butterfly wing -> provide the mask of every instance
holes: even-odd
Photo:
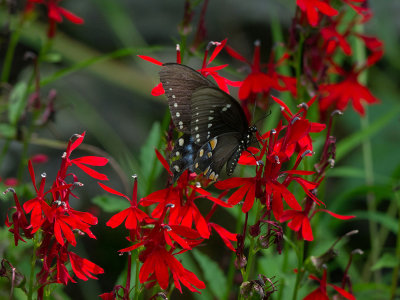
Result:
[[[170,157],[171,165],[171,169],[173,173],[173,182],[175,182],[183,172],[187,169],[191,170],[193,172],[193,168],[192,168],[196,153],[197,153],[200,147],[193,142],[192,136],[188,134],[184,134],[176,140]]]
[[[195,143],[201,146],[211,139],[222,134],[230,133],[244,135],[248,127],[248,123],[245,115],[240,105],[233,97],[216,87],[201,87],[194,91],[191,98],[191,134]]]
[[[196,90],[203,87],[210,87],[215,86],[212,82],[207,79],[198,72],[191,68],[184,65],[173,63],[168,63],[163,65],[159,74],[160,75],[160,79],[168,99],[168,103],[172,119],[177,129],[182,132],[189,134],[191,133],[191,121],[192,117],[191,102],[191,97]]]
[[[238,149],[242,146],[240,146],[241,134],[233,132],[219,135],[213,138],[204,144],[199,150],[194,161],[194,170],[198,173],[202,173],[208,178],[212,180],[217,180],[223,166],[229,161],[233,161],[236,159],[235,163],[232,169],[232,172],[228,173],[228,162],[227,169],[227,174],[231,176],[238,160],[239,156],[235,155],[239,152],[238,151],[242,152],[243,151]]]

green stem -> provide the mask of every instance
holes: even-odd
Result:
[[[297,298],[299,287],[299,286],[304,274],[304,271],[302,270],[304,257],[304,249],[305,251],[304,242],[305,244],[304,240],[300,240],[299,242],[300,246],[297,253],[298,260],[297,273],[296,277],[296,281],[293,293],[292,300],[296,300]]]
[[[37,248],[39,247],[39,243],[38,242],[40,233],[38,232],[36,232],[33,239],[33,248],[31,260],[31,265],[29,281],[28,296],[27,300],[32,300],[33,292],[33,285],[35,273],[35,267],[37,258],[36,255]]]
[[[303,50],[305,39],[303,33],[300,33],[300,38],[296,55],[296,64],[295,68],[296,72],[297,88],[297,98],[301,101],[305,100],[304,99],[304,86],[303,88],[301,77],[302,79],[303,65]]]
[[[139,270],[140,266],[139,255],[138,256],[139,252],[137,249],[135,252],[135,279],[134,296],[134,300],[138,300],[139,298]]]
[[[10,146],[12,140],[11,138],[7,138],[3,146],[0,156],[0,166],[3,166],[3,162],[4,158],[7,153]]]
[[[391,293],[391,298],[389,299],[394,300],[396,297],[396,292],[398,284],[399,271],[400,267],[400,192],[396,191],[394,197],[395,195],[395,201],[393,201],[397,204],[398,218],[398,231],[397,235],[396,252],[396,259],[397,263],[394,269],[393,270],[392,276]]]
[[[366,282],[370,280],[371,272],[371,266],[374,265],[378,258],[379,250],[378,252],[379,245],[378,224],[372,220],[369,223],[370,238],[371,246],[371,251],[368,258],[368,263],[365,264],[363,274],[363,278]],[[368,137],[362,141],[363,162],[365,173],[366,186],[370,186],[374,184],[373,157],[371,141]],[[355,60],[358,64],[363,65],[366,63],[366,51],[364,43],[359,39],[354,41],[355,56]],[[370,214],[374,214],[376,211],[376,196],[372,193],[367,193],[367,209]],[[369,127],[368,112],[367,107],[365,117],[361,117],[360,124],[361,130],[364,130]],[[368,75],[364,70],[359,76],[358,81],[363,85],[367,85]],[[363,33],[363,25],[359,25],[355,28],[358,33]],[[377,272],[375,276],[379,276]]]
[[[248,281],[250,275],[253,269],[254,261],[256,253],[258,252],[257,245],[256,241],[257,237],[250,236],[250,243],[247,263],[245,271],[242,273],[243,281],[244,282]],[[262,205],[256,198],[257,204],[257,208],[255,221],[256,223],[259,219],[261,214],[262,209]],[[239,299],[243,299],[243,295],[241,293]],[[246,228],[246,236],[248,231]]]
[[[1,82],[8,82],[12,64],[14,56],[16,46],[17,46],[21,32],[21,23],[16,30],[12,33],[9,44],[7,50],[4,62],[3,69],[1,76]]]
[[[236,269],[235,265],[236,253],[237,252],[232,252],[229,267],[227,278],[227,284],[225,288],[225,294],[223,298],[220,300],[227,300],[229,297],[232,289],[234,277]],[[236,207],[238,211],[238,216],[236,224],[236,231],[234,232],[239,232],[243,225],[241,216],[242,216],[241,208],[238,204]]]

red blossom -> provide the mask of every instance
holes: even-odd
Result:
[[[69,258],[71,263],[72,269],[74,273],[79,279],[84,280],[88,280],[88,277],[93,279],[97,279],[98,278],[93,275],[103,274],[104,270],[100,267],[92,262],[84,258],[79,257],[78,255],[72,252],[69,252]]]
[[[34,4],[42,4],[47,7],[49,23],[48,35],[50,38],[54,37],[56,28],[56,24],[62,22],[64,18],[75,24],[83,24],[84,20],[71,12],[59,6],[60,0],[28,0],[25,10],[29,11],[33,9]]]
[[[16,210],[12,215],[12,223],[9,218],[7,214],[5,224],[9,229],[10,227],[9,231],[14,235],[14,240],[15,246],[18,246],[18,241],[20,240],[24,242],[26,241],[21,237],[20,230],[24,232],[25,237],[29,239],[33,238],[33,234],[31,233],[27,219],[25,214],[21,206],[15,190],[11,188],[9,188],[3,193],[12,192],[15,204],[12,208]]]
[[[140,282],[144,283],[152,279],[156,280],[162,289],[167,289],[169,282],[169,271],[172,274],[175,286],[182,294],[181,283],[191,291],[200,293],[197,289],[204,289],[206,286],[195,274],[184,268],[180,262],[170,253],[163,248],[158,247],[149,253],[140,270],[139,277]],[[151,277],[152,274],[156,276]]]
[[[260,64],[260,42],[256,40],[253,57],[253,61],[250,62],[240,54],[230,47],[226,46],[226,51],[234,58],[247,64],[251,67],[251,72],[244,80],[239,90],[239,99],[244,100],[251,98],[258,94],[268,95],[271,89],[273,89],[280,91],[289,91],[294,95],[296,95],[296,79],[292,77],[282,75],[276,72],[277,67],[285,61],[289,56],[288,54],[284,54],[275,64],[274,59],[274,52],[271,52],[269,63],[266,66],[268,72],[263,72],[264,65]]]
[[[338,11],[329,5],[327,1],[323,0],[297,0],[297,4],[301,11],[306,14],[308,22],[311,26],[317,26],[319,19],[318,12],[330,17],[334,16],[338,14]]]
[[[366,115],[363,103],[372,104],[381,102],[377,98],[372,95],[368,88],[358,82],[358,76],[360,72],[351,71],[342,75],[346,75],[340,83],[324,84],[320,85],[320,90],[321,98],[319,103],[321,112],[325,112],[329,109],[337,109],[341,111],[345,111],[350,101],[354,110],[362,116]]]
[[[319,282],[320,286],[305,297],[303,300],[329,300],[330,298],[327,292],[327,286],[329,286],[335,289],[340,295],[346,299],[353,300],[357,299],[352,295],[352,294],[343,289],[338,286],[328,283],[327,282],[327,273],[325,269],[324,270],[323,275],[321,279],[320,279],[313,275],[309,275],[309,278],[315,280]]]
[[[99,182],[98,183],[104,190],[110,193],[115,195],[120,196],[126,199],[130,202],[130,207],[114,215],[106,224],[108,227],[115,228],[121,224],[125,221],[125,226],[128,230],[132,230],[137,237],[138,235],[138,226],[145,218],[149,218],[147,214],[138,208],[137,193],[137,178],[135,175],[134,180],[134,185],[133,189],[132,198],[131,198]]]

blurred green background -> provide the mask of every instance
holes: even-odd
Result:
[[[64,150],[47,144],[48,140],[66,141],[72,134],[87,131],[85,143],[93,145],[109,154],[121,165],[128,183],[124,187],[116,171],[110,167],[103,170],[111,178],[107,184],[130,195],[129,176],[136,173],[144,175],[149,167],[147,150],[156,146],[149,137],[152,127],[163,120],[167,110],[165,96],[155,97],[150,95],[151,88],[159,82],[158,67],[140,59],[135,54],[149,55],[163,62],[175,61],[175,44],[180,41],[179,28],[183,15],[184,1],[161,0],[134,1],[91,0],[87,1],[65,0],[62,5],[84,19],[86,24],[79,26],[66,21],[60,25],[54,43],[54,52],[62,58],[57,64],[42,64],[41,69],[41,78],[52,77],[54,73],[82,62],[123,49],[130,54],[114,59],[102,59],[88,67],[69,74],[44,86],[40,92],[45,96],[52,88],[57,91],[55,122],[35,134],[34,144],[29,148],[30,154],[44,153],[50,156],[49,163],[37,167],[36,173],[46,172],[49,178],[53,178],[60,162],[60,156]],[[400,1],[368,1],[375,16],[365,25],[365,34],[376,36],[384,42],[385,54],[382,60],[368,71],[368,84],[372,92],[382,102],[369,108],[369,122],[377,125],[377,131],[371,131],[374,162],[374,185],[386,190],[390,187],[392,173],[399,169],[400,157],[399,91],[400,87],[400,24],[399,19]],[[271,34],[271,20],[278,20],[282,27],[285,37],[295,10],[295,1],[261,0],[242,1],[238,0],[209,1],[205,22],[207,30],[206,39],[216,41],[228,38],[228,44],[250,59],[253,51],[253,44],[256,39],[262,40],[262,61],[268,61],[270,49],[274,46]],[[324,226],[314,229],[316,240],[320,239],[320,247],[326,249],[340,235],[352,229],[361,231],[347,243],[347,249],[361,248],[367,252],[370,247],[368,222],[372,217],[362,212],[366,209],[365,184],[362,150],[358,144],[342,160],[339,156],[336,166],[328,176],[326,205],[328,209],[338,213],[359,215],[356,221],[340,222],[326,216],[321,216]],[[80,194],[80,200],[72,204],[78,209],[87,209],[98,214],[100,224],[93,229],[98,240],[81,239],[77,251],[104,268],[106,273],[97,281],[91,280],[68,285],[66,292],[75,299],[94,299],[100,293],[110,291],[114,285],[118,275],[125,265],[126,257],[117,255],[116,250],[126,246],[123,230],[106,228],[105,223],[111,215],[99,210],[92,204],[91,199],[102,192],[92,179],[80,173],[80,179],[85,185]],[[23,35],[17,50],[11,81],[15,83],[28,74],[29,64],[22,59],[26,51],[37,51],[43,43],[47,27],[43,17],[37,22],[31,23]],[[360,131],[360,117],[350,108],[336,122],[335,135],[339,143],[345,143],[347,138]],[[382,214],[373,218],[389,229],[389,238],[382,251],[392,254],[397,230],[394,216],[386,218],[384,214],[391,203],[384,192],[377,205]],[[21,143],[13,142],[11,150],[1,168],[1,178],[15,177],[21,150]],[[227,77],[234,80],[241,80],[234,68],[240,65],[223,53],[219,59],[232,65]],[[215,254],[230,257],[221,242],[211,242]],[[195,68],[201,67],[201,57],[192,57],[184,62]],[[10,200],[1,202],[0,221],[4,221],[6,209],[12,204]],[[139,177],[139,192],[143,197],[149,190]],[[358,257],[353,267],[362,271],[363,259]],[[194,25],[196,25],[200,12],[201,5],[194,10]],[[363,285],[359,285],[360,294],[367,299],[373,299],[371,294],[362,294]],[[2,249],[9,247],[7,239],[0,240]],[[162,174],[159,187],[164,187],[165,174]],[[231,216],[222,214],[227,220],[221,222],[228,224]],[[4,57],[5,49],[2,43],[0,57]],[[382,276],[389,276],[383,268]],[[29,182],[27,171],[25,182]],[[347,261],[347,255],[341,261]],[[272,106],[272,110],[280,108]]]

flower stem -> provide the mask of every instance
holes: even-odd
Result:
[[[376,222],[370,219],[369,225],[371,249],[367,262],[365,265],[363,273],[363,278],[366,282],[370,280],[371,272],[371,266],[374,265],[378,258],[379,252],[378,250],[379,246],[379,242],[378,227]],[[363,161],[365,173],[365,181],[367,186],[371,186],[374,182],[373,159],[371,141],[369,138],[365,138],[362,143]],[[365,46],[361,40],[357,39],[354,43],[355,55],[355,59],[358,64],[363,65],[366,63],[366,51]],[[376,196],[372,193],[367,193],[367,209],[370,214],[374,214],[376,210]],[[366,115],[360,121],[361,130],[367,129],[369,125],[368,114],[368,110],[366,107]],[[358,80],[363,85],[367,84],[368,75],[366,71],[363,71],[359,76]],[[358,33],[362,33],[363,29],[363,25],[359,25],[355,28]]]
[[[33,285],[35,273],[35,267],[37,258],[36,256],[36,252],[39,245],[38,240],[39,242],[39,237],[40,233],[38,232],[37,231],[34,235],[33,240],[33,247],[31,261],[31,265],[29,281],[28,295],[27,298],[28,300],[32,300],[33,292]]]
[[[225,292],[226,290],[224,297],[220,300],[226,300],[228,299],[231,292],[235,273],[236,270],[235,265],[236,252],[232,252],[229,267],[227,278],[227,284],[225,288]],[[243,226],[242,222],[242,218],[238,217],[237,216],[236,228],[235,232],[239,232],[241,227]],[[241,208],[239,205],[235,207],[238,211],[238,216],[240,216],[242,212],[241,213]]]
[[[256,241],[257,237],[250,236],[250,243],[248,255],[248,259],[245,271],[242,275],[243,277],[243,282],[249,281],[248,280],[248,279],[252,271],[254,263],[254,259],[257,252],[258,252],[257,245]],[[261,214],[262,209],[262,205],[259,200],[258,202],[257,200],[257,208],[255,221],[256,223],[259,219]],[[239,299],[243,299],[243,295],[241,293]],[[246,233],[247,235],[248,231],[246,228]]]
[[[298,291],[300,287],[299,285],[304,274],[304,271],[302,270],[304,257],[304,249],[305,251],[304,242],[305,244],[304,240],[300,240],[299,243],[299,247],[297,253],[298,262],[296,280],[295,285],[293,293],[292,300],[296,300],[297,299]]]
[[[400,217],[399,218],[398,216],[398,230],[397,234],[396,253],[396,260],[397,262],[392,274],[391,295],[391,300],[394,300],[396,296],[396,293],[398,285],[398,281],[400,265]],[[397,204],[397,207],[398,215],[399,217],[400,216],[400,193],[398,190],[394,193],[394,199]]]
[[[139,252],[137,249],[135,252],[135,277],[134,294],[134,300],[138,300],[139,298],[139,269],[140,265],[139,256]]]
[[[19,25],[17,29],[12,33],[5,57],[3,68],[1,76],[1,82],[8,82],[10,74],[12,63],[14,57],[15,49],[18,43],[19,38],[21,33],[21,25]]]

